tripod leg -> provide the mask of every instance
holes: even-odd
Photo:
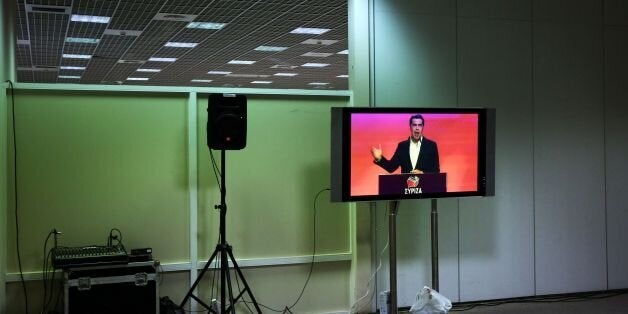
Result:
[[[217,247],[206,264],[190,289],[179,306],[183,308],[189,299],[189,298],[193,296],[193,293],[202,278],[216,257],[218,252],[219,252],[219,248]],[[206,307],[206,305],[202,303],[204,307],[205,307],[209,310],[210,308]]]
[[[238,274],[235,275],[240,277],[243,283],[244,287],[244,291],[248,292],[248,294],[255,308],[259,314],[263,313],[262,312],[249,286],[234,257],[231,249],[229,250],[228,251],[229,257],[233,264],[233,267],[237,273]]]
[[[232,314],[236,314],[235,310],[235,306],[236,306],[234,301],[233,294],[232,286],[231,277],[229,269],[227,269],[226,276],[226,278],[228,290],[230,305],[229,304],[230,309],[231,310],[227,309],[227,312],[231,312]]]

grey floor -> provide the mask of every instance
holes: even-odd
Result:
[[[628,313],[628,293],[597,299],[589,299],[573,301],[569,301],[545,303],[533,303],[529,302],[521,303],[510,303],[493,306],[479,306],[466,311],[454,311],[451,313],[470,313],[477,314],[490,313],[517,314],[521,313],[558,314],[563,313],[576,314],[593,313],[600,314],[623,313]]]
[[[628,292],[623,294],[595,299],[589,299],[569,301],[543,303],[537,302],[526,302],[508,303],[492,306],[477,306],[471,309],[463,310],[468,305],[455,305],[450,313],[454,314],[458,313],[465,314],[469,313],[476,314],[521,314],[525,313],[544,314],[613,314],[624,314],[628,313]]]

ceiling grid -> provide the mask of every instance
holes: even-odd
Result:
[[[121,85],[231,87],[255,88],[348,90],[348,54],[347,0],[180,0],[17,0],[16,25],[16,68],[18,81],[28,83],[61,83]],[[296,28],[308,28],[309,33],[296,33]],[[322,29],[321,33],[312,33],[317,29]]]

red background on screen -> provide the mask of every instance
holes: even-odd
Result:
[[[447,174],[447,192],[470,192],[477,191],[478,161],[478,114],[421,114],[424,118],[424,125],[423,136],[436,142],[438,146],[440,165],[440,171]],[[351,191],[350,196],[378,195],[378,175],[388,173],[373,162],[373,158],[371,154],[371,147],[381,145],[384,157],[391,158],[399,142],[407,140],[410,135],[409,117],[414,114],[368,113],[352,113],[351,118]],[[399,169],[392,173],[401,173]]]

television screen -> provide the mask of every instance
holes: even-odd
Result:
[[[494,140],[495,134],[494,109],[476,108],[380,108],[347,107],[332,109],[331,154],[332,201],[345,201],[389,200],[494,195]]]

